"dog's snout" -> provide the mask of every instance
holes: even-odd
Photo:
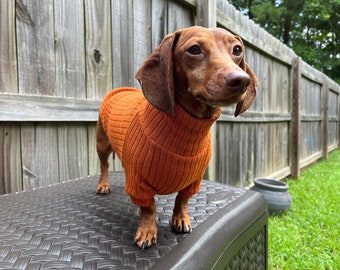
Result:
[[[244,92],[249,84],[250,82],[250,78],[248,74],[244,72],[236,71],[234,71],[225,76],[225,81],[227,88],[231,90],[233,92]]]

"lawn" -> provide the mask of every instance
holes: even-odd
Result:
[[[293,202],[290,210],[281,216],[269,218],[269,242],[268,246],[269,260],[269,269],[283,269],[281,270],[308,269],[340,269],[340,149],[329,154],[328,160],[322,160],[302,173],[298,180],[290,179],[285,180],[289,186],[289,192],[292,196]]]

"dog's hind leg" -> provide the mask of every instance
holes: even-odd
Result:
[[[101,173],[99,181],[97,187],[97,191],[96,189],[97,194],[101,194],[105,195],[110,193],[110,188],[108,180],[108,170],[109,164],[108,159],[113,150],[108,138],[104,130],[102,122],[100,116],[97,123],[97,128],[96,132],[97,138],[97,153],[100,160],[100,167]]]

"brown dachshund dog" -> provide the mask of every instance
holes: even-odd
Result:
[[[220,115],[222,106],[236,105],[235,116],[246,111],[253,102],[256,95],[257,79],[245,60],[243,43],[240,38],[221,28],[205,28],[196,26],[180,30],[166,36],[161,43],[137,71],[136,76],[142,87],[142,91],[132,88],[121,88],[111,91],[105,98],[102,104],[97,125],[97,150],[101,167],[101,175],[97,189],[97,194],[108,194],[110,190],[108,179],[108,157],[113,152],[119,156],[125,171],[126,179],[126,192],[130,195],[132,202],[140,206],[141,212],[141,220],[135,236],[135,243],[143,250],[157,241],[156,209],[153,197],[156,194],[167,194],[178,192],[175,202],[171,224],[172,231],[187,233],[191,231],[190,217],[188,211],[188,199],[198,192],[202,178],[211,156],[211,147],[210,128]]]

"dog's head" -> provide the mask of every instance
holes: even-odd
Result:
[[[253,102],[256,96],[257,78],[246,62],[244,55],[244,46],[240,38],[221,28],[206,28],[196,26],[180,30],[172,34],[167,35],[156,49],[146,60],[137,72],[136,77],[140,83],[146,99],[155,107],[171,115],[175,114],[174,104],[176,100],[188,111],[197,116],[202,116],[196,111],[207,107],[211,111],[221,106],[228,106],[237,102],[235,116],[246,111]]]

